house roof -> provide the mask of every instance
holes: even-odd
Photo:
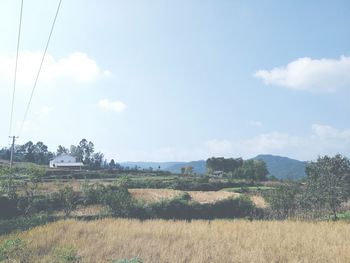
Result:
[[[70,167],[83,166],[83,163],[81,162],[77,162],[73,163],[55,163],[54,165],[57,167]]]
[[[75,159],[77,158],[71,155],[66,153],[62,153],[62,154],[56,156],[49,160],[51,161],[57,159],[57,158],[67,156]]]

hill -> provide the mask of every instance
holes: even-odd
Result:
[[[140,169],[146,169],[153,168],[151,169],[156,170],[158,169],[166,171],[167,170],[166,168],[173,165],[178,164],[180,163],[178,162],[123,162],[119,164],[124,167],[128,167],[132,169],[137,166],[139,170]]]
[[[297,160],[286,157],[264,154],[257,156],[251,159],[261,160],[265,162],[270,173],[272,175],[280,179],[288,179],[297,180],[305,176],[305,169],[307,162]],[[142,169],[147,169],[150,167],[155,170],[160,167],[160,170],[169,171],[173,173],[181,173],[181,167],[187,166],[191,166],[194,168],[194,172],[198,174],[204,174],[206,171],[206,160],[198,160],[200,161],[182,162],[129,162],[121,163],[122,166],[132,168],[136,166]]]
[[[181,162],[125,162],[119,163],[124,167],[128,167],[133,168],[136,166],[140,169],[149,169],[150,167],[154,170],[155,170],[159,169],[164,171],[168,171],[172,173],[181,173],[181,168],[187,166],[191,166],[194,168],[194,172],[198,174],[204,174],[206,170],[206,164],[204,160],[199,160],[201,161]]]
[[[181,172],[181,168],[185,166],[191,166],[193,167],[193,171],[198,174],[204,174],[206,171],[206,161],[202,160],[198,160],[200,161],[195,161],[179,163],[176,163],[170,166],[168,166],[166,170],[171,172],[174,173],[179,173]]]
[[[305,168],[308,163],[308,162],[301,161],[293,159],[286,157],[271,155],[259,155],[251,159],[260,160],[261,160],[265,162],[270,173],[270,175],[272,175],[280,179],[288,179],[297,180],[305,176]]]

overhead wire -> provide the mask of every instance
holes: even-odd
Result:
[[[61,5],[62,0],[60,0],[58,5],[57,8],[53,22],[51,28],[50,32],[45,48],[40,64],[35,80],[31,93],[30,98],[27,105],[25,112],[24,117],[19,130],[18,136],[20,136],[21,133],[27,117],[30,107],[33,97],[37,84],[41,71],[42,67],[47,51],[51,38],[54,28],[57,18]]]
[[[17,42],[17,47],[15,63],[14,79],[13,86],[12,98],[11,107],[10,121],[9,128],[9,136],[13,135],[12,134],[12,130],[14,111],[15,93],[16,89],[17,75],[18,57],[19,55],[19,51],[21,32],[22,23],[23,5],[23,0],[21,0],[20,17],[19,22],[19,26]]]

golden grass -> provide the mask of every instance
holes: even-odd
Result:
[[[163,199],[170,199],[178,195],[184,191],[168,189],[129,189],[129,192],[137,199],[142,200],[146,202],[152,202],[159,201]],[[214,203],[217,201],[231,197],[238,197],[240,194],[232,192],[214,191],[187,191],[190,195],[192,200],[201,203]]]
[[[256,206],[256,207],[261,208],[266,208],[268,206],[264,198],[260,195],[251,195],[253,196],[249,196],[252,201]]]
[[[329,222],[257,221],[231,220],[197,221],[192,222],[155,220],[144,221],[121,219],[105,219],[87,222],[70,220],[58,222],[35,228],[27,232],[19,234],[20,238],[29,241],[29,247],[35,251],[33,262],[52,262],[53,248],[67,246],[74,246],[84,262],[109,262],[113,259],[140,257],[146,262],[187,262],[191,263],[214,262],[280,262],[320,262],[350,262],[350,229],[349,224],[342,222]]]

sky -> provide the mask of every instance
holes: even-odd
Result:
[[[296,0],[283,1],[221,0],[101,0],[97,1],[87,0],[63,1],[26,120],[22,122],[58,3],[56,0],[24,0],[12,132],[9,131],[20,8],[21,0],[11,1],[2,0],[0,7],[0,147],[8,147],[10,134],[18,136],[17,144],[42,141],[54,152],[59,144],[68,147],[84,138],[94,142],[96,150],[104,153],[107,159],[113,158],[117,161],[187,161],[203,159],[214,156],[251,158],[258,154],[275,154],[303,160],[315,160],[319,155],[350,154],[350,1]]]

